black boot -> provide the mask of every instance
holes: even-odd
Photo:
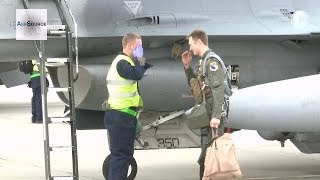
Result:
[[[200,161],[199,164],[200,165],[199,174],[200,180],[202,180],[204,171],[204,161]]]
[[[36,118],[35,123],[40,124],[44,123],[43,122],[43,120],[41,119],[37,119]]]

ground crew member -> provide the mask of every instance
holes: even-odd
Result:
[[[107,101],[109,110],[105,112],[104,122],[109,134],[109,145],[111,153],[110,158],[109,167],[108,180],[127,180],[128,168],[130,164],[130,160],[133,158],[134,148],[135,133],[137,121],[136,117],[139,109],[144,105],[138,89],[138,80],[142,79],[143,75],[150,66],[149,64],[145,63],[145,60],[143,56],[142,39],[138,34],[130,33],[123,37],[122,42],[123,52],[119,53],[118,56],[114,59],[108,72],[106,80],[109,97]]]
[[[208,80],[208,84],[204,84],[204,79],[202,71],[204,59],[211,50],[208,46],[208,37],[204,31],[200,30],[194,30],[188,37],[189,44],[190,48],[189,51],[185,51],[182,55],[182,60],[184,67],[189,86],[191,78],[196,78],[199,80],[205,94],[207,104],[207,108],[209,113],[209,117],[211,117],[210,126],[216,128],[219,126],[221,117],[222,107],[224,100],[225,93],[224,92],[224,72],[221,65],[218,60],[211,56],[207,61],[205,66]],[[200,166],[200,179],[202,179],[204,168],[204,158],[205,156],[204,151],[206,148],[206,144],[211,138],[211,129],[208,123],[208,127],[204,128],[201,128],[201,143],[202,151],[199,158],[198,162]],[[199,59],[197,72],[196,75],[190,65],[192,60],[192,52],[194,56],[202,57],[200,61]]]
[[[33,66],[32,71],[30,74],[30,80],[28,83],[28,87],[31,87],[33,95],[31,100],[32,108],[32,123],[41,123],[43,122],[42,113],[42,107],[41,88],[41,84],[40,75],[39,66],[37,65],[35,60],[32,60],[32,64]],[[46,80],[46,85],[48,88],[49,84],[49,83],[47,79]],[[46,71],[47,73],[47,68]]]

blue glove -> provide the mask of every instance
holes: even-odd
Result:
[[[133,50],[133,55],[135,58],[139,58],[143,57],[143,49],[142,45],[137,45],[134,51]]]

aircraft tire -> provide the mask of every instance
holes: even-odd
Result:
[[[137,164],[135,158],[133,157],[130,162],[130,164],[129,169],[131,166],[131,171],[127,179],[128,180],[134,180],[135,176],[136,178],[137,170]],[[104,178],[107,180],[108,175],[109,167],[110,155],[108,155],[104,161],[102,168]]]

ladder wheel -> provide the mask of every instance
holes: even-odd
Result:
[[[133,157],[130,162],[129,169],[129,171],[127,171],[131,174],[128,174],[128,176],[127,180],[134,180],[135,176],[136,178],[137,170],[137,164],[135,158]],[[107,178],[108,178],[109,169],[110,155],[108,155],[104,161],[102,168],[103,174],[105,179],[108,180]]]

